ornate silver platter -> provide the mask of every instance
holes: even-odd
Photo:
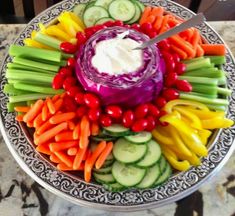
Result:
[[[24,170],[34,179],[45,188],[58,195],[77,204],[108,210],[119,211],[128,211],[143,210],[148,208],[157,207],[164,205],[182,198],[193,192],[211,177],[215,175],[223,166],[231,155],[234,148],[233,142],[235,137],[235,126],[226,130],[217,131],[211,139],[209,154],[206,158],[203,158],[201,166],[196,167],[192,167],[189,171],[176,174],[169,179],[164,185],[156,188],[144,190],[131,190],[115,193],[107,191],[101,186],[91,183],[86,183],[77,176],[67,173],[59,171],[42,155],[36,152],[31,139],[27,130],[24,126],[16,122],[14,113],[8,113],[6,105],[9,98],[3,92],[3,88],[6,82],[5,74],[7,63],[11,61],[11,57],[7,55],[1,67],[0,82],[0,125],[2,134],[9,149],[15,159]],[[40,22],[47,24],[51,22],[64,10],[71,10],[76,3],[83,2],[83,0],[66,0],[43,12],[28,24],[15,41],[15,44],[23,45],[23,39],[29,36],[31,31],[38,28],[37,24]],[[235,120],[235,63],[231,53],[227,48],[226,63],[224,68],[227,72],[227,84],[230,89],[234,89],[229,100],[230,104],[226,115],[231,119]],[[187,19],[191,17],[193,13],[187,9],[173,2],[165,0],[144,0],[145,4],[161,6],[180,17]],[[206,23],[198,27],[205,39],[212,43],[224,43],[220,36]]]

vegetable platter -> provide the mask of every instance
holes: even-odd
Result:
[[[233,151],[234,131],[234,60],[231,53],[217,33],[206,23],[187,30],[142,50],[133,49],[147,40],[179,24],[193,16],[191,11],[173,2],[164,0],[155,1],[119,0],[66,1],[65,0],[43,12],[29,23],[11,46],[2,66],[0,83],[1,89],[1,131],[8,147],[15,159],[24,170],[41,185],[58,195],[77,204],[115,211],[133,211],[156,207],[181,199],[194,191],[221,169]]]

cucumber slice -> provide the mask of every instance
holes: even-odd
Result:
[[[154,184],[161,174],[160,169],[158,164],[155,164],[154,166],[148,169],[145,176],[141,182],[135,187],[140,188],[142,189],[150,187]]]
[[[162,153],[161,154],[161,149],[158,143],[157,143],[153,140],[150,141],[146,144],[148,148],[147,152],[143,159],[136,164],[137,166],[142,167],[148,167],[153,165],[158,161],[159,161],[160,158]]]
[[[128,0],[114,0],[114,1],[110,3],[108,10],[111,17],[116,20],[120,20],[124,22],[131,20],[135,15],[135,10],[136,12],[135,5],[135,4]]]
[[[114,141],[118,138],[114,137],[104,136],[91,136],[91,139],[94,141],[99,141],[97,142],[102,141]]]
[[[84,13],[83,18],[84,22],[86,26],[86,27],[90,27],[94,25],[97,21],[98,20],[104,17],[108,17],[109,15],[107,11],[103,8],[99,6],[92,6],[88,8],[87,8]]]
[[[93,173],[93,175],[96,181],[100,183],[114,183],[115,181],[115,180],[112,174],[103,174]]]
[[[141,182],[144,177],[146,173],[146,170],[144,169],[138,168],[131,165],[128,165],[115,161],[114,165],[113,163],[112,172],[113,176],[116,180],[119,183],[124,186],[129,187],[134,186]]]
[[[84,11],[85,13],[85,10],[89,8],[90,7],[95,5],[96,0],[91,0],[93,1],[90,1],[87,3]]]
[[[113,154],[115,158],[116,159],[121,162],[126,163],[133,163],[138,161],[146,154],[147,150],[147,145],[136,145],[128,141],[123,138],[121,138],[115,142],[113,149]]]
[[[109,17],[105,17],[100,19],[94,24],[97,25],[102,24],[109,21],[113,21],[115,20]]]
[[[102,185],[108,190],[114,192],[116,192],[124,190],[126,188],[124,186],[116,182],[115,183],[107,184]]]
[[[106,160],[103,165],[102,168],[105,168],[111,166],[113,164],[114,160]]]
[[[114,160],[114,156],[113,156],[112,152],[107,156],[106,160]]]
[[[140,19],[142,13],[141,9],[136,2],[134,2],[135,4],[135,14],[133,18],[131,20],[126,23],[131,24],[132,24],[136,22]]]
[[[142,13],[144,11],[145,7],[145,5],[141,2],[137,0],[135,2],[140,8]]]
[[[167,162],[164,156],[162,155],[159,161],[159,165],[161,173],[163,174],[166,168],[167,164]]]
[[[98,174],[106,174],[111,173],[112,167],[113,166],[109,166],[107,167],[98,169],[94,168],[93,171]]]
[[[100,6],[106,8],[104,9],[108,9],[109,5],[112,1],[113,0],[97,0],[95,4],[96,6]]]
[[[125,136],[124,138],[131,142],[133,142],[135,144],[142,144],[146,143],[150,141],[152,137],[152,134],[149,132],[144,131],[139,133],[138,133],[134,135]]]
[[[130,130],[128,128],[121,126],[123,125],[118,124],[114,124],[108,127],[104,127],[104,132],[110,135],[110,136],[114,136],[118,137],[122,136],[129,135]]]
[[[169,164],[170,163],[167,163],[166,168],[164,172],[157,180],[154,184],[154,186],[160,185],[161,184],[167,180],[171,176],[172,170]]]
[[[77,5],[73,8],[73,12],[79,17],[82,18],[83,16],[83,14],[87,5],[88,4],[82,3],[81,3]]]

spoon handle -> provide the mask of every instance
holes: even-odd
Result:
[[[175,26],[177,27],[172,28],[166,32],[159,35],[158,35],[152,39],[144,43],[139,47],[135,48],[138,49],[142,49],[147,47],[155,43],[161,42],[160,41],[170,37],[171,36],[183,31],[191,27],[193,27],[197,25],[202,23],[205,19],[204,15],[201,13],[200,13],[195,16],[179,25]]]

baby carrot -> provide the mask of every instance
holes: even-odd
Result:
[[[50,160],[55,163],[61,163],[61,161],[56,155],[52,153],[50,156]]]
[[[113,147],[113,143],[112,142],[108,142],[105,148],[98,158],[95,164],[96,168],[96,169],[100,169],[103,165],[106,159],[111,152]]]
[[[226,49],[224,45],[222,44],[202,44],[201,46],[205,53],[205,55],[215,55],[224,56],[226,53]]]
[[[157,16],[153,25],[154,29],[158,32],[162,25],[163,20],[163,16]]]
[[[170,16],[170,18],[168,20],[168,24],[170,28],[174,27],[179,24],[181,23],[183,22],[181,22],[174,17],[175,16]]]
[[[196,48],[196,56],[199,57],[204,56],[204,51],[200,45],[198,44]]]
[[[25,121],[23,122],[28,122],[33,121],[36,116],[38,115],[42,108],[44,103],[44,101],[40,99],[41,100],[37,100],[35,103],[30,109],[24,116],[23,120]]]
[[[170,15],[165,15],[163,18],[161,26],[158,33],[160,34],[164,32],[168,29],[168,22]]]
[[[62,122],[64,123],[61,123],[41,134],[40,135],[37,139],[34,140],[37,145],[40,145],[48,141],[52,138],[57,134],[66,129],[67,129],[68,125],[67,122]]]
[[[48,143],[45,143],[41,145],[36,147],[36,150],[41,153],[49,155],[51,155],[51,152],[49,148]]]
[[[74,159],[73,165],[73,169],[74,169],[76,170],[81,164],[85,154],[86,154],[87,148],[82,148],[84,149],[79,148],[79,150],[78,150],[76,155]]]
[[[191,43],[194,49],[197,49],[197,45],[199,44],[200,36],[199,31],[196,29],[194,29],[192,38],[191,39]]]
[[[49,121],[49,120],[45,122],[40,126],[39,127],[36,131],[37,134],[40,135],[52,126],[52,125]]]
[[[50,147],[51,152],[55,152],[64,150],[78,145],[78,141],[64,141],[60,142],[53,142],[49,144],[49,149]]]
[[[145,7],[145,8],[142,14],[140,21],[139,22],[141,26],[144,22],[145,24],[145,21],[149,15],[152,9],[150,6],[149,6]]]
[[[48,108],[46,104],[47,103],[45,103],[42,109],[41,117],[43,121],[46,121],[48,114]]]
[[[15,119],[20,122],[24,121],[23,120],[24,115],[17,115]]]
[[[56,102],[60,97],[60,95],[54,95],[52,98],[52,102]]]
[[[42,118],[42,113],[41,113],[34,119],[33,123],[35,128],[38,129],[44,122]]]
[[[149,14],[150,17],[152,15],[156,17],[159,16],[163,16],[164,12],[164,11],[163,7],[154,7]]]
[[[171,49],[178,54],[180,58],[184,60],[185,59],[187,59],[187,53],[182,50],[176,46],[175,45],[171,45]]]
[[[151,15],[147,17],[145,21],[145,23],[152,23],[150,24],[154,23],[155,19],[155,16]]]
[[[89,139],[88,139],[90,135],[90,123],[87,116],[83,116],[81,120],[80,130],[81,128],[80,135],[80,139],[79,144],[80,148],[86,148],[89,142]]]
[[[56,110],[54,105],[51,99],[51,98],[48,97],[46,101],[47,101],[47,105],[48,109],[51,114],[55,114]]]
[[[74,112],[68,112],[66,113],[56,114],[49,119],[49,122],[52,124],[57,124],[73,119],[76,115],[76,113]]]
[[[69,129],[72,130],[74,130],[75,126],[75,123],[72,121],[67,121]]]
[[[77,154],[78,150],[78,148],[76,147],[72,147],[67,150],[67,154],[71,156],[75,156]]]
[[[57,166],[58,169],[62,171],[73,171],[74,169],[72,167],[68,167],[65,163],[59,163]],[[75,170],[79,170],[81,170],[79,171],[84,170],[84,164],[82,163],[78,169]]]
[[[72,158],[63,152],[61,151],[59,152],[54,152],[54,153],[63,163],[67,165],[67,166],[72,168],[73,162]]]
[[[90,163],[91,157],[90,157],[85,161],[84,174],[84,178],[86,182],[90,182],[91,178],[91,174],[92,166],[91,168]]]
[[[32,128],[34,127],[33,122],[34,121],[31,121],[26,123],[27,125],[27,127]]]
[[[29,111],[30,109],[30,107],[28,106],[17,106],[13,108],[15,109],[14,110],[17,112],[20,112],[25,113]]]
[[[73,131],[67,130],[68,131],[63,131],[58,134],[55,136],[55,140],[56,142],[65,141],[69,141],[74,140],[73,137]]]
[[[73,132],[73,139],[75,139],[75,140],[79,138],[80,134],[80,122],[78,123],[77,124],[74,129]]]
[[[57,113],[58,109],[59,111],[62,106],[63,104],[63,99],[59,98],[58,100],[54,102],[54,106]]]
[[[91,127],[91,135],[94,136],[98,135],[100,130],[99,125],[97,122],[92,122]]]

